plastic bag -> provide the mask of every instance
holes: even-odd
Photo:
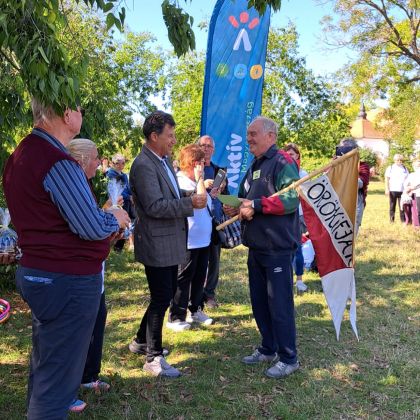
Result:
[[[16,254],[18,250],[17,245],[17,233],[8,227],[10,223],[10,216],[8,208],[0,208],[0,254]]]
[[[118,203],[118,199],[124,189],[124,185],[120,182],[114,178],[110,180],[109,179],[108,185],[107,187],[109,196],[111,200],[112,204],[111,208],[119,208]]]
[[[304,260],[304,265],[305,269],[309,270],[313,261],[315,256],[315,252],[311,240],[307,240],[306,242],[302,244],[302,252]]]

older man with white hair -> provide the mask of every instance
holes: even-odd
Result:
[[[242,243],[249,248],[248,260],[249,286],[253,313],[262,339],[261,344],[251,355],[243,357],[242,362],[249,365],[278,361],[266,371],[266,375],[273,378],[281,378],[289,375],[299,368],[296,346],[296,331],[294,314],[292,261],[300,240],[298,214],[297,210],[299,202],[297,192],[293,189],[281,195],[272,195],[299,179],[298,165],[289,154],[277,148],[277,124],[269,118],[258,117],[248,126],[247,139],[250,151],[255,157],[240,185],[239,196],[243,198],[239,213],[239,217],[242,222]],[[232,209],[225,209],[232,214]]]

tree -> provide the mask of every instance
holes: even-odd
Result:
[[[177,151],[183,146],[191,143],[199,138],[202,104],[202,97],[204,80],[205,64],[203,53],[189,53],[184,57],[173,63],[169,71],[168,80],[168,84],[170,87],[170,105],[173,110],[174,118],[177,124],[176,130],[177,140]]]
[[[420,20],[419,15],[419,6],[417,0],[333,0],[335,13],[339,16],[338,22],[334,22],[331,16],[324,17],[325,32],[328,36],[327,41],[336,45],[349,47],[357,51],[363,56],[372,57],[376,63],[392,67],[387,69],[390,73],[395,69],[391,68],[397,66],[399,70],[399,82],[405,84],[420,81],[420,52],[418,46]]]
[[[346,116],[337,91],[322,78],[314,76],[312,72],[306,68],[306,61],[298,54],[298,35],[294,26],[280,29],[272,29],[269,35],[263,96],[263,113],[280,123],[278,141],[280,145],[293,141],[300,145],[306,155],[330,158],[333,153],[333,148],[341,138],[349,134],[349,120]],[[200,54],[191,54],[174,64],[168,83],[171,92],[170,100],[177,126],[178,147],[190,143],[199,137],[202,102],[202,94],[204,78],[204,56]]]
[[[298,36],[295,26],[290,25],[285,28],[271,30],[269,36],[265,76],[263,102],[263,114],[268,116],[279,122],[279,143],[295,142],[308,152],[309,156],[332,156],[333,148],[342,137],[348,135],[349,121],[339,100],[339,95],[336,89],[320,77],[316,77],[311,70],[307,69],[305,59],[299,56],[298,49]]]
[[[412,145],[416,132],[419,128],[420,113],[418,104],[420,73],[420,55],[418,44],[420,22],[418,0],[334,0],[334,10],[338,15],[339,19],[335,22],[331,16],[324,18],[326,41],[330,45],[350,47],[358,53],[357,58],[338,73],[338,77],[343,87],[343,91],[349,101],[359,104],[362,100],[373,105],[377,99],[387,99],[390,106],[382,115],[382,119],[378,121],[385,130],[388,138],[392,138],[404,150],[408,152]]]
[[[111,155],[118,151],[123,151],[129,155],[135,154],[139,147],[139,129],[133,121],[133,113],[139,112],[147,113],[154,109],[149,98],[161,93],[164,88],[164,80],[163,69],[165,57],[162,51],[154,46],[155,39],[149,34],[143,33],[137,34],[128,32],[123,39],[116,39],[96,13],[74,4],[68,4],[67,30],[57,37],[58,42],[66,42],[67,34],[72,33],[72,43],[68,45],[68,59],[76,62],[81,50],[86,52],[87,62],[80,88],[83,93],[82,104],[86,111],[81,136],[93,139],[103,154]],[[8,119],[7,123],[0,124],[0,133],[2,140],[0,148],[0,168],[7,157],[29,128],[32,121],[29,109],[29,93],[18,71],[6,61],[1,61],[0,66],[0,85],[3,99],[0,103],[0,111],[4,112]]]
[[[68,20],[71,1],[51,0],[30,0],[20,1],[0,0],[0,54],[17,73],[21,77],[26,90],[44,103],[51,104],[59,114],[67,107],[75,107],[80,101],[80,87],[87,65],[87,51],[80,50],[80,54],[70,57],[69,50],[74,44],[74,34],[69,29]],[[162,11],[170,40],[178,56],[182,55],[195,47],[194,33],[191,27],[194,19],[180,7],[178,0],[163,0]],[[104,13],[107,29],[115,25],[120,30],[124,29],[125,7],[119,7],[121,0],[73,0],[78,4],[84,4],[91,9],[95,7]],[[248,0],[249,7],[254,6],[262,15],[269,4],[276,10],[280,9],[281,0]],[[14,106],[9,106],[1,116],[8,124],[7,114],[14,111]]]
[[[81,135],[95,140],[102,154],[109,156],[118,151],[123,151],[130,156],[134,155],[138,150],[139,142],[138,128],[133,119],[133,114],[138,113],[147,114],[156,108],[150,101],[150,97],[159,95],[164,89],[165,81],[163,72],[164,68],[165,56],[161,49],[154,45],[155,41],[151,34],[127,32],[122,39],[116,39],[107,29],[105,23],[101,21],[97,14],[75,7],[68,20],[71,31],[75,34],[75,41],[79,48],[87,51],[88,65],[81,87],[83,93],[82,104],[86,111]],[[70,54],[78,53],[71,49]]]
[[[0,0],[0,54],[3,58],[20,76],[27,91],[45,103],[51,104],[58,112],[62,112],[66,106],[75,106],[80,100],[79,93],[80,79],[87,64],[85,54],[81,54],[70,58],[69,49],[75,36],[69,30],[67,15],[67,3],[57,0],[29,0],[20,2],[4,0]],[[122,29],[125,16],[125,10],[122,6],[118,18],[110,11],[118,4],[118,0],[108,0],[105,4],[104,0],[82,0],[85,4],[91,8],[95,6],[106,14],[107,27],[114,25]]]

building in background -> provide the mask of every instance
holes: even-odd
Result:
[[[351,129],[351,134],[356,140],[360,147],[364,147],[373,151],[378,157],[382,164],[386,160],[389,155],[389,141],[385,139],[385,135],[379,127],[375,127],[375,119],[382,111],[381,109],[377,109],[367,112],[366,111],[363,102],[357,118],[353,123]]]

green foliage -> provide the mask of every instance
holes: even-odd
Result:
[[[280,145],[290,142],[295,142],[308,152],[308,156],[320,157],[324,156],[331,157],[335,146],[339,139],[347,135],[349,130],[349,121],[340,102],[337,90],[323,79],[314,75],[311,70],[307,69],[305,59],[299,56],[298,49],[298,36],[295,26],[291,25],[285,28],[271,30],[269,36],[264,86],[263,105],[263,114],[270,117],[279,122],[279,135],[278,140]]]
[[[309,157],[314,157],[314,163],[322,161],[324,156],[328,159],[332,157],[334,148],[339,139],[348,135],[349,120],[340,104],[336,90],[321,78],[315,77],[311,71],[306,68],[305,60],[298,55],[298,36],[294,25],[287,28],[270,30],[267,54],[265,81],[263,93],[263,114],[276,120],[280,124],[278,141],[280,146],[291,141],[298,143]],[[199,136],[204,75],[204,55],[192,53],[173,63],[168,78],[168,83],[171,87],[170,102],[177,125],[176,129],[178,142],[177,148],[195,141]]]
[[[420,125],[420,84],[411,84],[409,85],[401,85],[399,89],[394,93],[390,99],[390,108],[385,110],[383,118],[385,121],[385,130],[388,138],[392,138],[397,143],[404,154],[408,155],[413,152],[413,140],[419,137]]]
[[[359,148],[359,153],[360,161],[368,164],[370,168],[375,167],[377,166],[377,162],[378,160],[377,156],[371,149],[365,148]]]
[[[107,188],[108,182],[108,180],[105,174],[98,170],[95,175],[91,180],[91,183],[93,191],[99,206],[100,207],[102,208],[104,204],[105,204],[109,197]]]
[[[169,0],[164,0],[162,3],[162,12],[165,23],[168,30],[168,39],[174,47],[176,53],[179,57],[186,54],[190,50],[195,50],[195,36],[191,26],[193,25],[193,17],[186,13],[182,8],[178,7],[177,3]]]
[[[122,38],[115,39],[99,16],[88,8],[68,3],[66,30],[57,35],[57,42],[66,44],[69,61],[75,61],[82,50],[87,62],[86,69],[80,81],[80,89],[82,93],[81,103],[86,111],[80,136],[90,138],[95,141],[101,154],[108,156],[123,150],[127,157],[135,155],[139,148],[140,130],[133,118],[134,113],[148,113],[155,109],[150,100],[150,96],[156,96],[164,90],[165,84],[163,69],[165,58],[160,48],[154,46],[155,39],[148,33],[137,34],[129,32]],[[0,125],[0,133],[2,140],[0,148],[0,167],[22,137],[28,133],[31,123],[31,116],[29,104],[29,95],[23,79],[17,70],[7,62],[0,62],[0,85],[3,101],[0,101],[0,119],[3,112],[7,114],[8,122]],[[72,34],[72,43],[68,42],[68,33]]]
[[[407,150],[411,147],[419,127],[420,115],[418,96],[420,76],[420,55],[418,47],[420,21],[418,11],[418,2],[403,0],[386,0],[379,2],[367,0],[332,0],[337,18],[330,16],[324,17],[324,31],[328,44],[350,47],[359,54],[351,64],[345,66],[337,75],[345,96],[354,103],[360,104],[362,100],[373,105],[376,99],[387,99],[390,104],[389,110],[384,113],[381,123],[386,124],[387,137],[391,138]]]
[[[180,57],[195,49],[195,36],[192,27],[194,20],[179,4],[179,0],[164,0],[162,3],[162,13],[168,32],[168,39],[174,47],[174,50],[177,56]],[[274,12],[280,10],[281,4],[281,0],[248,0],[248,8],[254,7],[262,16],[265,13],[267,6],[271,6]],[[192,0],[185,0],[185,3],[191,3]]]
[[[71,56],[69,49],[74,41],[72,33],[68,31],[67,13],[66,4],[57,0],[29,0],[17,2],[13,1],[0,0],[0,53],[6,61],[17,73],[21,78],[26,90],[45,104],[51,104],[59,114],[67,107],[75,108],[80,101],[80,80],[86,69],[87,64],[85,52],[77,56]],[[121,28],[125,17],[125,10],[122,6],[118,19],[111,11],[118,4],[118,0],[110,0],[106,3],[102,0],[82,0],[89,8],[94,6],[106,13],[108,23]],[[66,42],[60,42],[61,37],[65,38]]]
[[[204,53],[191,53],[186,56],[173,63],[169,71],[168,79],[168,83],[171,87],[170,102],[174,117],[177,124],[176,129],[177,143],[176,150],[197,140],[200,133],[200,126],[202,103],[202,96],[204,80]]]
[[[82,46],[88,53],[89,64],[80,89],[83,93],[82,104],[86,112],[80,136],[90,138],[95,141],[101,154],[108,156],[123,151],[129,157],[137,153],[139,145],[139,129],[133,119],[133,114],[138,113],[146,114],[155,109],[149,98],[157,95],[165,89],[165,79],[163,73],[165,56],[159,47],[154,46],[155,39],[148,33],[126,33],[122,40],[117,40],[106,29],[105,25],[96,14],[84,10],[74,9],[69,24],[72,30],[77,36],[77,45]]]

